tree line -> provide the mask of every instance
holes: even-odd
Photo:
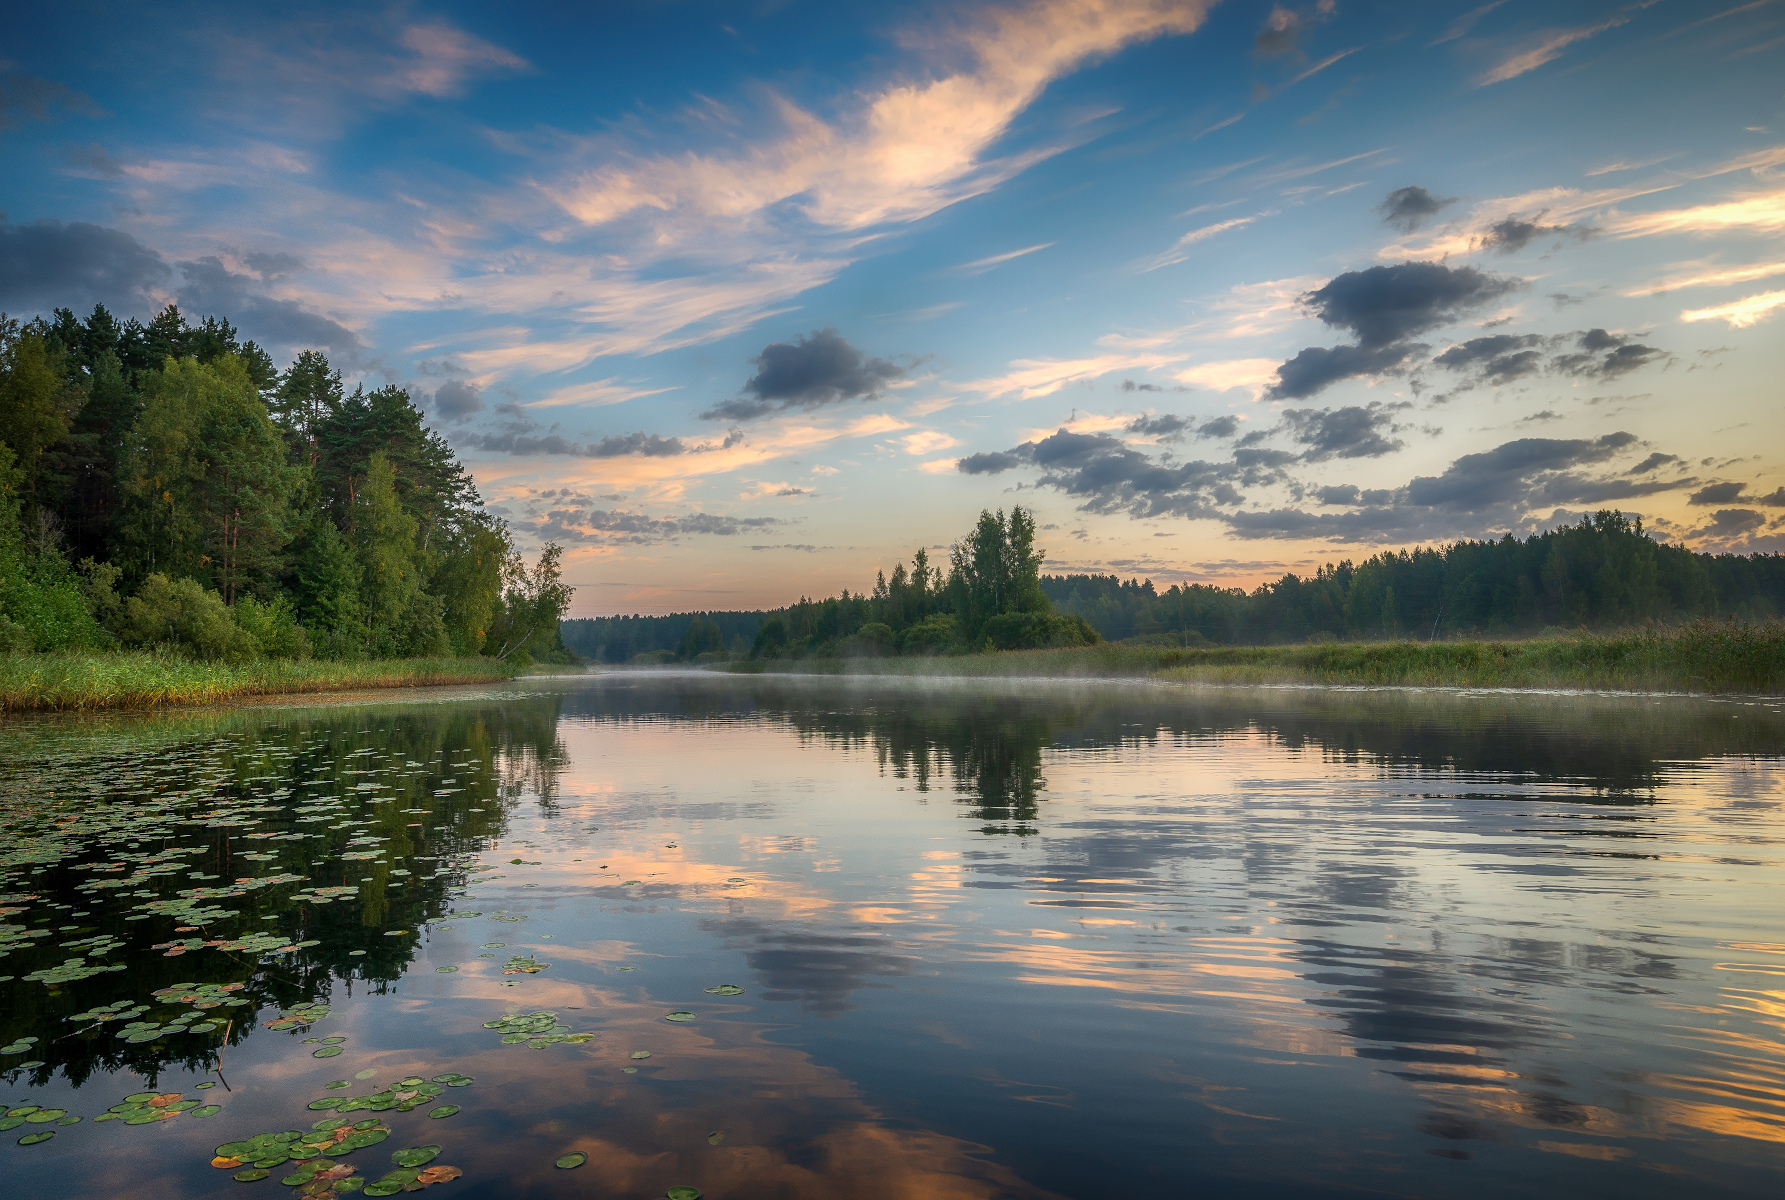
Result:
[[[1639,519],[1608,510],[1530,537],[1468,540],[1322,565],[1310,577],[1290,573],[1252,590],[1188,583],[1160,589],[1150,580],[1090,574],[1041,575],[1030,518],[1020,507],[1010,515],[983,513],[978,527],[952,550],[946,578],[921,552],[865,593],[799,602],[774,610],[567,622],[567,639],[578,652],[606,662],[699,660],[701,653],[739,655],[747,642],[754,657],[845,654],[941,653],[1035,645],[1083,644],[1088,638],[1063,624],[1075,618],[1101,640],[1179,646],[1271,644],[1312,640],[1441,639],[1462,636],[1511,636],[1582,627],[1602,628],[1709,617],[1761,620],[1785,615],[1785,555],[1704,554],[1652,540]]]
[[[767,659],[811,657],[915,655],[1094,644],[1099,636],[1080,615],[1058,613],[1041,586],[1040,569],[1044,555],[1034,547],[1035,524],[1032,513],[1018,506],[1007,513],[982,511],[974,528],[951,547],[947,568],[930,564],[926,549],[917,550],[910,561],[879,572],[873,590],[816,600],[804,597],[783,609],[752,613],[677,614],[665,617],[620,617],[565,622],[566,643],[578,653],[605,662],[697,661],[728,656]]]
[[[268,354],[217,316],[193,325],[171,304],[148,323],[117,320],[101,305],[83,321],[66,308],[23,324],[0,314],[0,651],[159,647],[208,659],[405,657],[485,654],[508,658],[572,661],[557,631],[572,590],[561,581],[559,547],[551,546],[529,567],[502,521],[486,511],[468,473],[400,386],[346,391],[340,374],[320,351],[304,350],[281,372]]]

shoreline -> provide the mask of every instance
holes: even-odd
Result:
[[[207,663],[146,653],[53,653],[0,655],[0,714],[83,712],[185,708],[248,698],[507,682],[524,672],[491,658],[431,658],[351,662],[274,660],[240,664]]]
[[[1778,696],[1785,693],[1785,625],[1771,622],[1758,625],[1700,623],[1689,627],[1515,642],[1441,642],[1317,643],[1279,646],[1178,649],[1115,644],[1050,650],[1018,650],[952,657],[793,659],[715,664],[715,669],[736,674],[781,674],[975,678],[1138,679],[1215,685],[1438,688],[1476,690],[1606,692],[1638,694]]]

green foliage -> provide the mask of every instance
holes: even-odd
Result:
[[[261,646],[251,633],[236,624],[220,595],[190,578],[171,579],[157,572],[150,575],[138,591],[126,601],[114,632],[126,647],[159,649],[187,654],[199,659],[230,662],[249,662],[261,656]]]
[[[142,411],[129,442],[125,477],[127,569],[140,576],[156,572],[212,582],[227,602],[270,585],[284,567],[284,551],[291,537],[289,503],[297,481],[280,434],[272,424],[243,362],[232,355],[204,365],[195,359],[169,360],[162,371],[148,377]]]
[[[1291,574],[1251,591],[1188,584],[1157,592],[1151,582],[1084,575],[1043,577],[1041,584],[1058,609],[1083,616],[1109,640],[1178,638],[1178,644],[1254,644],[1405,636],[1423,640],[1473,634],[1503,635],[1582,626],[1610,628],[1651,620],[1672,621],[1731,615],[1753,620],[1785,613],[1785,556],[1704,555],[1650,540],[1639,521],[1615,512],[1603,512],[1524,540],[1511,537],[1374,555],[1361,563],[1327,564],[1307,578]]]
[[[576,660],[564,646],[559,628],[573,590],[561,580],[562,549],[554,543],[548,543],[530,571],[517,551],[503,562],[502,575],[503,589],[483,651],[501,660],[519,656],[526,662],[572,662]]]
[[[313,649],[307,632],[298,621],[295,603],[287,596],[281,593],[266,603],[249,596],[238,600],[231,610],[231,617],[238,629],[255,641],[261,655],[273,659],[307,659],[312,657]]]
[[[330,520],[316,515],[296,546],[295,563],[299,615],[311,632],[316,651],[324,658],[349,659],[365,656],[367,635],[360,562],[352,546]]]

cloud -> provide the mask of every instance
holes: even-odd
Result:
[[[110,115],[88,96],[57,82],[15,71],[0,72],[0,130],[19,128],[26,121],[53,123],[70,114],[96,118]]]
[[[181,307],[189,312],[225,315],[245,334],[267,345],[291,348],[327,348],[336,359],[346,364],[359,361],[365,348],[358,335],[332,319],[309,310],[295,300],[274,299],[257,290],[257,280],[231,272],[215,255],[177,263],[184,277],[175,294]]]
[[[114,181],[126,178],[125,166],[97,142],[81,146],[70,146],[65,153],[66,160],[73,169],[71,173],[87,177]]]
[[[1785,507],[1785,486],[1780,486],[1772,492],[1762,496],[1747,497],[1748,502],[1760,504],[1769,507]]]
[[[1419,186],[1407,186],[1388,193],[1378,209],[1386,223],[1409,233],[1416,231],[1429,219],[1436,216],[1444,208],[1456,202],[1455,198],[1440,197]]]
[[[1136,268],[1140,273],[1146,273],[1185,261],[1189,256],[1189,247],[1199,242],[1231,230],[1244,227],[1254,222],[1257,216],[1231,219],[1195,229],[1183,235],[1167,250],[1145,261]]]
[[[1329,348],[1308,347],[1277,367],[1277,382],[1268,388],[1266,397],[1273,400],[1304,399],[1314,395],[1334,382],[1357,376],[1383,374],[1399,366],[1416,348],[1411,345],[1393,345],[1368,349],[1358,346],[1343,345]]]
[[[1196,429],[1197,438],[1226,439],[1234,437],[1238,431],[1240,420],[1232,415],[1209,419]]]
[[[1705,486],[1692,494],[1688,500],[1689,505],[1698,506],[1725,505],[1738,501],[1747,485],[1742,482],[1724,482]]]
[[[513,53],[449,24],[411,25],[400,34],[400,42],[413,56],[404,66],[399,75],[405,90],[440,98],[462,95],[467,82],[474,76],[492,73],[530,70],[530,63]]]
[[[46,312],[63,305],[83,313],[98,303],[126,314],[146,312],[155,306],[151,293],[171,279],[173,271],[160,255],[125,232],[88,223],[42,220],[23,225],[0,222],[0,310],[15,312]]]
[[[1751,326],[1770,316],[1773,312],[1785,304],[1785,289],[1750,296],[1725,304],[1701,309],[1681,311],[1681,321],[1696,322],[1708,320],[1724,320],[1733,328],[1743,328]]]
[[[1507,0],[1491,0],[1491,2],[1465,13],[1452,22],[1440,36],[1428,44],[1428,48],[1458,39],[1470,32],[1478,21],[1488,13],[1504,4]]]
[[[1568,46],[1624,24],[1631,19],[1625,10],[1598,24],[1545,31],[1476,79],[1476,86],[1487,86],[1514,78],[1544,65],[1559,57]]]
[[[1599,231],[1593,227],[1582,225],[1545,225],[1540,223],[1545,213],[1538,213],[1535,219],[1527,221],[1517,216],[1510,216],[1492,224],[1475,239],[1479,248],[1505,255],[1518,252],[1536,240],[1549,237],[1566,238],[1583,241]]]
[[[1274,6],[1254,40],[1254,53],[1260,57],[1269,58],[1300,54],[1299,38],[1313,26],[1330,16],[1335,10],[1335,0],[1319,0],[1312,12],[1298,12],[1279,5]]]
[[[1548,340],[1538,335],[1491,335],[1469,340],[1448,349],[1433,360],[1435,364],[1456,371],[1475,370],[1483,381],[1497,386],[1541,371],[1545,362],[1544,354],[1537,347],[1546,345]]]
[[[1677,464],[1684,465],[1684,460],[1678,456],[1657,451],[1631,469],[1629,473],[1633,475],[1647,473],[1671,464]]]
[[[1162,414],[1157,416],[1145,416],[1137,417],[1124,428],[1127,432],[1154,437],[1162,441],[1181,440],[1184,434],[1191,426],[1191,422],[1185,418],[1169,414]]]
[[[1730,508],[1717,510],[1705,525],[1693,531],[1696,535],[1716,539],[1731,539],[1756,530],[1766,521],[1764,514],[1752,509]]]
[[[748,532],[765,530],[794,523],[784,519],[765,517],[738,517],[701,513],[694,513],[679,517],[654,518],[640,512],[595,509],[579,519],[572,518],[566,527],[573,530],[580,528],[599,533],[619,536],[608,539],[636,544],[650,544],[671,541],[683,536],[700,535],[731,537]]]
[[[1650,213],[1610,217],[1605,222],[1608,233],[1619,238],[1662,235],[1676,233],[1711,234],[1740,229],[1775,231],[1785,228],[1785,189],[1751,195],[1735,200]]]
[[[1629,338],[1596,328],[1582,333],[1577,340],[1578,352],[1557,356],[1551,364],[1556,371],[1576,376],[1612,379],[1671,356],[1656,348],[1640,344]]]
[[[1052,247],[1055,243],[1047,242],[961,264],[952,269],[954,273],[969,276],[982,274],[1012,260]]]
[[[469,382],[450,380],[435,391],[433,402],[434,411],[442,418],[449,421],[462,421],[482,411],[485,405],[479,388]]]
[[[1486,273],[1472,267],[1449,267],[1440,263],[1416,261],[1343,273],[1303,298],[1303,304],[1328,326],[1351,331],[1364,348],[1384,347],[1449,322],[1519,288],[1519,281]]]
[[[1318,462],[1336,458],[1349,459],[1381,456],[1402,448],[1406,443],[1388,436],[1394,430],[1393,413],[1408,405],[1372,403],[1366,406],[1351,406],[1335,409],[1290,409],[1283,412],[1283,420],[1296,442],[1308,447],[1301,458],[1308,462]]]
[[[1301,454],[1254,445],[1261,435],[1247,435],[1228,462],[1179,462],[1149,457],[1108,434],[1059,432],[1005,451],[981,453],[958,460],[957,471],[989,476],[1020,468],[1036,470],[1038,486],[1055,488],[1080,500],[1081,512],[1125,512],[1137,518],[1173,515],[1216,520],[1245,538],[1318,538],[1357,544],[1482,534],[1498,530],[1529,530],[1558,505],[1600,505],[1695,485],[1693,478],[1633,480],[1628,472],[1604,473],[1604,466],[1642,445],[1628,431],[1581,439],[1520,438],[1455,460],[1440,475],[1417,477],[1396,488],[1366,488],[1338,482],[1305,489],[1285,473],[1293,464],[1379,456],[1393,449],[1390,405],[1286,414],[1282,429],[1308,448]],[[1288,485],[1295,494],[1311,494],[1322,507],[1355,509],[1349,512],[1312,513],[1293,508],[1244,510],[1238,486]]]
[[[745,396],[722,403],[701,414],[704,419],[743,421],[790,409],[809,410],[847,399],[872,397],[881,394],[888,383],[906,376],[906,369],[888,360],[866,356],[829,326],[791,343],[770,343],[753,362],[759,369],[744,386]]]
[[[497,410],[508,417],[502,428],[493,432],[469,433],[455,437],[456,444],[488,452],[522,456],[567,456],[595,459],[634,458],[667,458],[692,453],[704,453],[715,448],[710,445],[687,445],[682,439],[641,432],[609,436],[590,442],[574,441],[558,433],[555,425],[543,432],[540,425],[526,417],[518,406],[504,405]],[[435,395],[446,392],[456,385],[448,383]]]

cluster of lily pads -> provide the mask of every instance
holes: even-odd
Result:
[[[107,1112],[96,1117],[96,1121],[120,1120],[129,1125],[144,1124],[173,1119],[183,1113],[199,1118],[210,1117],[221,1111],[221,1106],[188,1099],[180,1092],[161,1093],[141,1092],[126,1097],[122,1103],[112,1106]]]
[[[447,1072],[426,1080],[419,1076],[410,1076],[368,1095],[354,1097],[328,1096],[310,1102],[307,1107],[314,1111],[333,1110],[337,1115],[362,1110],[382,1111],[393,1108],[405,1113],[440,1096],[446,1087],[464,1087],[474,1082],[473,1078],[457,1072]],[[430,1116],[447,1117],[460,1110],[457,1106],[448,1105],[434,1110]],[[350,1085],[344,1079],[327,1085],[330,1089],[345,1088]]]
[[[268,1177],[272,1170],[290,1161],[306,1162],[328,1154],[341,1155],[382,1142],[390,1136],[390,1129],[374,1117],[353,1124],[339,1117],[318,1121],[310,1131],[289,1130],[256,1135],[247,1139],[225,1143],[217,1147],[211,1165],[217,1168],[237,1171],[233,1178],[242,1182],[254,1182]]]
[[[501,1044],[510,1045],[526,1043],[532,1049],[542,1049],[550,1045],[565,1043],[579,1044],[593,1039],[595,1035],[588,1033],[573,1033],[569,1026],[560,1024],[556,1013],[547,1009],[525,1014],[511,1014],[497,1020],[484,1022],[483,1028],[502,1031]]]
[[[45,1108],[34,1105],[24,1105],[7,1110],[0,1120],[0,1131],[9,1131],[26,1124],[40,1126],[51,1124],[65,1126],[79,1123],[82,1119],[58,1108]],[[36,1129],[19,1138],[19,1145],[33,1145],[48,1141],[54,1137],[54,1129]]]

